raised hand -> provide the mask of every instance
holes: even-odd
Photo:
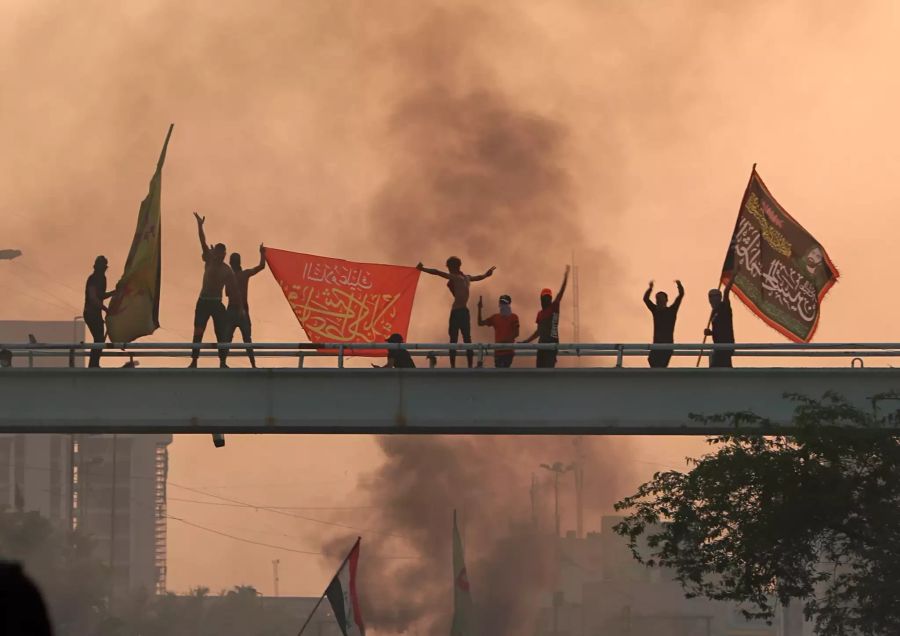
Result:
[[[416,268],[417,270],[422,271],[424,268],[424,266],[422,262],[418,262],[416,266]]]
[[[496,266],[492,266],[486,271],[485,276],[491,276],[496,269]]]
[[[193,212],[194,216],[199,226],[202,226],[205,222],[205,216],[201,217],[197,212]]]
[[[651,290],[654,288],[654,282],[652,279],[648,284],[648,289]]]
[[[259,247],[259,251],[262,256],[264,257],[266,248],[265,248],[264,244],[261,243]]]

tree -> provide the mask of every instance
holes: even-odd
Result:
[[[79,532],[67,533],[55,527],[37,512],[24,512],[0,510],[0,558],[20,562],[39,587],[47,604],[55,630],[59,633],[90,633],[106,616],[106,597],[108,586],[108,570],[92,556],[92,546],[88,538]]]
[[[893,430],[900,420],[897,411],[881,416],[878,411],[892,395],[874,397],[872,413],[858,408],[831,392],[820,401],[792,395],[796,405],[790,436],[784,435],[772,422],[747,412],[695,418],[706,423],[732,423],[736,431],[708,439],[715,451],[701,458],[689,460],[690,470],[661,472],[615,506],[628,514],[615,530],[627,538],[635,558],[648,565],[670,568],[688,595],[739,603],[748,618],[773,619],[776,605],[798,600],[820,636],[883,636],[900,634],[900,515],[900,440]]]

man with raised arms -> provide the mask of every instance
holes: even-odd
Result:
[[[238,307],[237,313],[240,318],[244,312],[244,302],[233,271],[225,262],[226,246],[221,243],[211,246],[207,244],[204,228],[205,218],[194,212],[197,223],[204,265],[204,272],[200,294],[195,308],[193,342],[201,344],[208,321],[212,318],[218,344],[228,342],[228,320],[222,298],[223,289],[226,289],[229,297]],[[219,348],[220,368],[226,368],[227,349]],[[196,368],[200,349],[193,349],[190,368]]]
[[[451,343],[457,343],[461,331],[464,343],[471,343],[471,318],[467,304],[469,299],[470,287],[471,282],[484,280],[492,275],[496,267],[492,266],[483,275],[466,275],[461,270],[461,259],[452,255],[446,262],[448,272],[424,267],[420,261],[416,266],[419,271],[447,279],[447,286],[453,297],[453,301],[449,318],[449,337]],[[474,358],[473,351],[467,350],[466,355],[469,368],[472,368]],[[455,368],[456,352],[452,348],[449,353],[450,366]]]

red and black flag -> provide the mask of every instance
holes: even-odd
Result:
[[[742,203],[721,278],[723,285],[734,277],[733,291],[752,311],[770,326],[794,342],[810,342],[819,322],[821,302],[839,277],[839,273],[821,244],[778,204],[757,173],[754,166]]]
[[[365,627],[362,618],[357,590],[357,574],[360,546],[359,537],[344,562],[330,583],[325,593],[329,601],[343,636],[365,636]]]

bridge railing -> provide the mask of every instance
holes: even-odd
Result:
[[[104,358],[125,358],[129,362],[167,358],[189,358],[195,351],[201,357],[218,357],[221,349],[238,358],[246,356],[248,350],[252,349],[256,358],[295,359],[298,367],[303,367],[306,360],[313,358],[332,358],[338,368],[344,368],[346,359],[364,352],[378,351],[384,354],[389,350],[406,350],[413,356],[427,359],[433,366],[439,358],[447,357],[451,351],[461,354],[472,350],[480,366],[498,351],[515,351],[517,357],[534,357],[540,350],[554,350],[562,357],[584,358],[596,362],[595,366],[624,366],[625,358],[646,357],[652,351],[671,351],[673,357],[695,358],[708,355],[715,350],[729,350],[737,357],[805,360],[844,359],[850,366],[864,366],[867,359],[900,357],[900,343],[753,343],[719,344],[686,343],[668,344],[616,343],[457,343],[336,343],[316,344],[304,342],[284,343],[195,343],[134,342],[130,343],[0,343],[0,354],[4,349],[21,366],[24,358],[29,366],[35,366],[36,361],[43,358],[65,358],[70,366],[75,366],[75,359],[88,357],[92,350],[102,350]]]

